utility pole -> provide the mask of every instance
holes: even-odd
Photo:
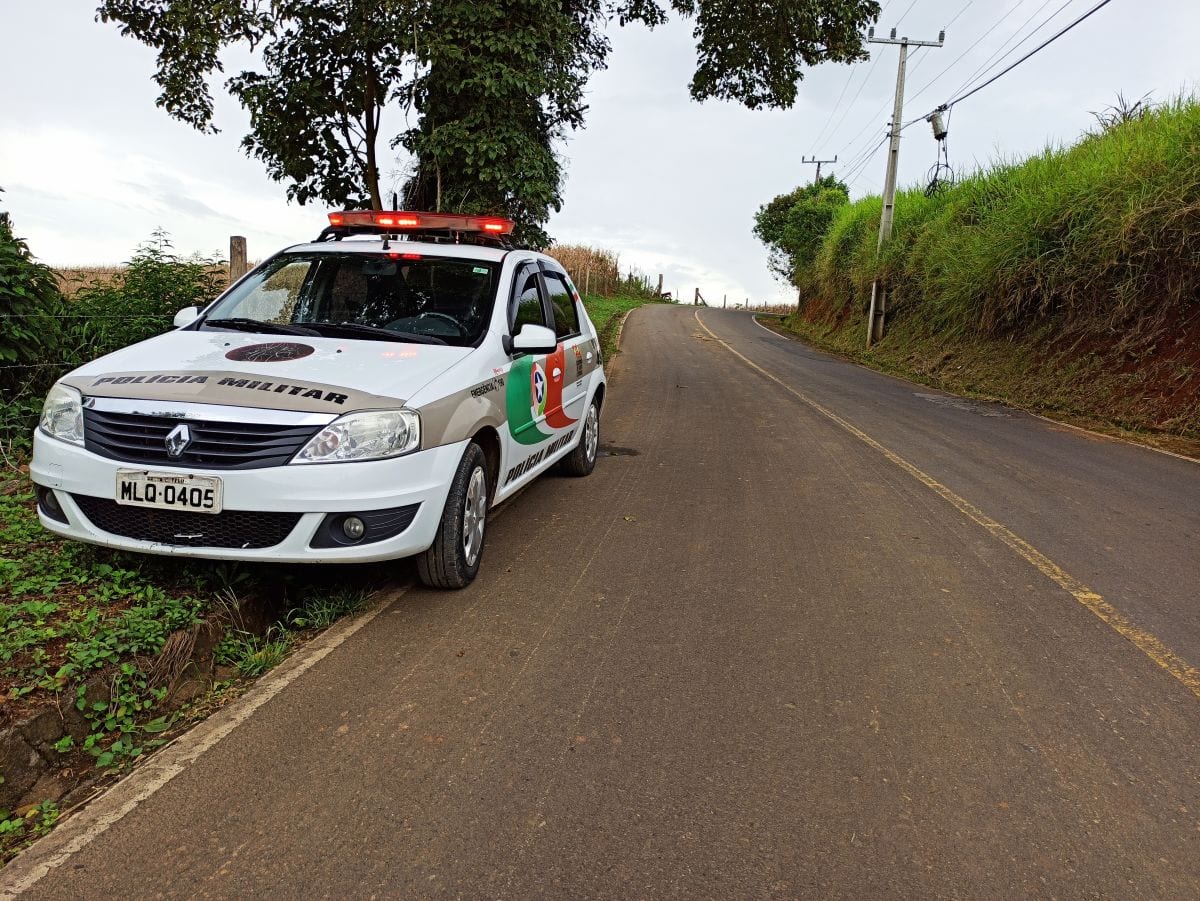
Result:
[[[902,126],[906,68],[909,46],[939,48],[944,45],[945,31],[940,32],[937,41],[924,41],[912,40],[907,37],[896,38],[896,28],[891,29],[889,38],[876,38],[873,27],[868,30],[868,43],[899,45],[900,49],[893,115],[889,128],[890,146],[883,195],[883,206],[878,238],[877,255],[890,239],[893,225],[900,136]],[[887,298],[887,289],[877,278],[873,281],[867,332],[867,348],[883,337]]]
[[[817,168],[815,177],[814,184],[820,182],[821,174],[821,166],[824,164],[833,164],[838,161],[838,157],[835,153],[835,157],[831,160],[822,160],[818,159],[814,156],[812,159],[802,156],[802,164],[815,164]]]

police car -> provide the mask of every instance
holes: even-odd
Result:
[[[384,560],[416,555],[421,580],[433,587],[462,588],[478,573],[489,510],[553,466],[572,476],[587,476],[596,464],[605,382],[598,336],[566,271],[550,257],[511,245],[511,220],[385,210],[330,213],[330,224],[314,242],[290,247],[259,265],[204,309],[180,310],[172,331],[93,361],[62,378],[49,392],[35,438],[32,466],[41,523],[50,531],[82,541],[141,552],[221,559],[332,563]]]

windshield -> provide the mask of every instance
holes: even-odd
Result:
[[[257,322],[272,327],[263,329],[372,340],[406,340],[462,346],[475,345],[486,329],[491,311],[499,262],[401,253],[312,252],[283,254],[267,262],[207,313],[204,328],[252,328]]]

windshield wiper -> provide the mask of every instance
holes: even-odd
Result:
[[[318,337],[322,334],[317,330],[300,326],[268,322],[242,317],[233,318],[206,319],[202,325],[243,331],[284,334],[302,336]]]
[[[402,342],[437,345],[445,345],[449,343],[437,336],[397,331],[378,326],[348,322],[317,321],[306,324],[315,330],[338,332],[351,335],[361,335],[365,337]]]

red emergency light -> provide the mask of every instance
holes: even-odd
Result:
[[[442,230],[462,232],[482,232],[495,235],[506,235],[512,233],[514,222],[506,218],[435,213],[396,211],[356,210],[329,213],[330,225],[336,227],[369,227],[393,229],[400,231],[423,230]]]

